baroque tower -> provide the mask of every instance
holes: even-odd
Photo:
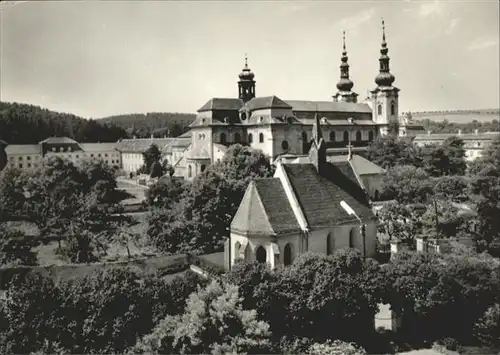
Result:
[[[247,57],[245,54],[245,66],[242,71],[239,75],[238,87],[239,91],[238,97],[245,102],[250,100],[255,97],[255,87],[254,74],[248,67]]]
[[[395,79],[394,75],[390,73],[389,63],[390,59],[388,53],[385,30],[385,24],[383,19],[382,22],[382,39],[379,62],[380,64],[379,74],[375,77],[376,88],[370,92],[371,96],[373,113],[373,119],[379,126],[379,133],[382,135],[393,133],[397,134],[397,132],[390,132],[390,128],[397,130],[398,118],[398,99],[400,90],[392,85]]]
[[[343,50],[341,59],[340,72],[340,79],[336,86],[339,91],[333,97],[335,101],[349,102],[356,103],[358,94],[352,91],[354,84],[349,77],[349,67],[345,41],[345,31],[343,31]]]

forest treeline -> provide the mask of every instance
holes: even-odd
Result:
[[[121,128],[126,130],[127,134],[131,137],[135,135],[138,138],[143,138],[148,137],[152,134],[156,137],[162,137],[166,135],[173,137],[178,136],[188,131],[189,126],[197,116],[195,114],[181,113],[154,112],[143,114],[139,113],[133,114],[127,114],[112,116],[100,119],[99,122],[113,124]]]
[[[195,114],[169,113],[127,114],[97,119],[85,119],[74,114],[57,112],[33,105],[18,103],[0,102],[0,139],[10,144],[35,144],[51,136],[65,136],[83,143],[106,142],[115,142],[122,138],[143,137],[148,137],[152,134],[157,137],[168,135],[174,137],[187,131],[189,125],[195,118]]]

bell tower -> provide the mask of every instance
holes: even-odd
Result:
[[[400,89],[397,88],[392,85],[395,79],[394,75],[390,73],[389,63],[390,59],[388,53],[385,30],[385,24],[383,19],[382,22],[382,39],[379,62],[380,64],[379,74],[375,77],[376,88],[370,92],[371,94],[373,117],[374,122],[379,126],[379,133],[382,135],[387,135],[393,133],[397,134],[398,116],[398,101]],[[390,132],[390,128],[396,129],[396,132]]]
[[[351,102],[356,104],[358,94],[352,91],[354,84],[349,77],[349,69],[348,58],[346,49],[345,36],[345,30],[343,33],[343,48],[341,60],[340,71],[340,79],[336,86],[337,86],[338,92],[334,96],[334,101]]]
[[[239,74],[238,89],[239,90],[238,97],[245,102],[250,100],[255,97],[255,86],[256,82],[254,80],[254,73],[249,69],[248,64],[247,56],[245,53],[245,65],[241,73]]]

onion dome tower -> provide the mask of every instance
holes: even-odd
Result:
[[[349,69],[348,58],[346,49],[345,36],[345,31],[343,31],[343,50],[341,59],[340,72],[340,79],[336,86],[338,91],[334,97],[334,101],[352,102],[356,103],[358,94],[352,91],[354,84],[349,77]]]
[[[255,83],[254,78],[255,76],[248,66],[247,56],[245,53],[245,65],[242,71],[239,75],[238,87],[239,91],[238,97],[245,102],[250,100],[255,97]]]
[[[379,64],[380,66],[379,73],[375,78],[376,88],[370,92],[371,96],[373,113],[373,119],[379,126],[379,131],[381,135],[386,135],[390,133],[398,133],[396,132],[390,132],[389,126],[394,127],[398,126],[398,107],[399,89],[393,86],[395,79],[394,75],[390,73],[388,50],[386,39],[385,26],[384,20],[382,18],[382,40],[380,52]]]

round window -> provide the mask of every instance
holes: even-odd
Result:
[[[245,112],[242,112],[240,118],[241,116],[241,120],[246,120],[247,116]]]
[[[289,147],[289,145],[287,141],[285,141],[287,140],[283,141],[281,145],[282,147],[282,149],[287,150]]]

